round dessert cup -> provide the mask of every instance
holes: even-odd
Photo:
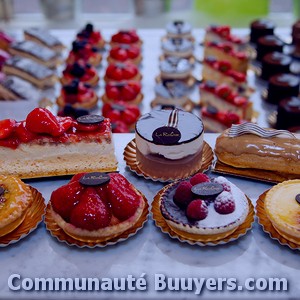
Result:
[[[152,108],[163,105],[171,105],[178,106],[184,109],[185,111],[192,112],[195,106],[195,104],[192,100],[188,98],[182,103],[176,103],[176,99],[165,99],[161,97],[157,97],[153,100],[152,100],[150,104]]]
[[[92,238],[91,236],[77,235],[69,231],[65,228],[60,227],[57,222],[61,219],[52,209],[51,202],[48,203],[46,210],[45,221],[46,227],[50,234],[54,237],[59,241],[67,244],[70,246],[76,246],[80,248],[86,247],[91,248],[99,247],[103,247],[127,240],[130,237],[134,235],[141,229],[142,229],[148,218],[149,210],[149,206],[147,200],[144,195],[141,194],[143,198],[144,202],[143,208],[139,213],[139,217],[134,223],[124,222],[122,230],[117,233],[105,236]]]
[[[89,101],[81,102],[77,102],[73,104],[72,103],[72,107],[77,108],[91,109],[95,107],[96,106],[98,101],[98,97],[97,97],[96,93],[95,93],[93,98],[86,99]],[[67,104],[64,100],[62,96],[59,96],[56,101],[57,105],[62,108]]]
[[[293,250],[300,250],[300,239],[295,239],[295,237],[291,237],[291,236],[283,232],[277,227],[274,226],[271,221],[268,217],[266,213],[265,206],[265,199],[267,194],[269,190],[266,191],[260,195],[256,203],[256,213],[258,218],[258,222],[262,227],[264,232],[268,233],[271,238],[278,241],[281,245],[287,246]]]
[[[181,242],[185,242],[191,245],[206,246],[214,246],[227,243],[233,241],[246,234],[252,227],[254,220],[254,209],[250,200],[246,195],[248,202],[249,206],[249,210],[246,218],[243,223],[227,231],[216,234],[202,235],[204,234],[194,234],[186,232],[172,226],[172,224],[165,219],[161,213],[160,206],[161,200],[166,191],[170,188],[177,183],[173,183],[166,186],[157,193],[153,201],[151,210],[153,219],[157,227],[159,227],[163,233],[167,233],[172,239],[177,239]]]
[[[139,72],[137,75],[132,78],[131,78],[127,80],[134,81],[140,81],[142,80],[142,76]],[[115,81],[117,80],[107,77],[107,75],[105,75],[104,78],[104,80],[106,83],[111,81]],[[126,80],[127,79],[123,79],[122,81]]]
[[[134,59],[129,59],[124,62],[130,62],[136,65],[139,65],[141,63],[142,59],[143,59],[141,53],[139,56]],[[120,61],[116,60],[113,58],[109,56],[108,55],[107,60],[109,64],[114,63],[122,62],[122,63],[125,61]]]
[[[212,163],[213,159],[213,152],[210,146],[204,141],[203,144],[202,159],[198,161],[198,163],[194,165],[194,169],[192,169],[187,172],[181,174],[180,176],[171,178],[162,176],[151,176],[148,174],[140,167],[136,158],[136,146],[135,139],[128,143],[124,150],[124,159],[128,168],[133,172],[140,176],[144,177],[146,179],[150,179],[153,181],[165,182],[169,182],[180,179],[188,177],[198,172],[202,172],[207,171],[210,167]]]
[[[140,92],[137,96],[137,97],[130,101],[126,101],[126,103],[131,104],[139,105],[142,102],[143,98],[143,94],[141,93]],[[101,98],[104,104],[105,103],[113,103],[116,101],[107,97],[106,92]]]
[[[81,81],[81,82],[91,85],[92,87],[96,87],[98,84],[99,80],[99,76],[97,75],[95,76],[94,77],[87,81]],[[74,80],[72,79],[68,79],[65,77],[61,77],[59,80],[62,85],[65,85],[69,84]],[[80,82],[80,79],[79,80]]]
[[[28,208],[23,216],[5,228],[6,233],[3,235],[4,232],[1,232],[0,243],[0,247],[5,247],[11,244],[15,243],[24,238],[33,231],[34,231],[42,220],[45,213],[45,207],[46,209],[45,201],[41,194],[34,188],[30,186],[30,188],[32,195],[32,203]]]
[[[188,87],[192,87],[196,84],[197,80],[196,79],[193,75],[189,74],[190,72],[184,75],[186,76],[182,76],[182,74],[174,74],[171,76],[166,76],[166,77],[162,74],[158,75],[155,79],[156,83],[160,83],[162,80],[163,79],[169,79],[182,80]]]

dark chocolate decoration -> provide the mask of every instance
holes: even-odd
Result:
[[[120,111],[118,112],[122,112],[126,110],[126,107],[124,105],[118,104],[112,104],[111,107],[115,110]]]
[[[93,32],[94,29],[92,24],[90,23],[88,23],[85,28],[86,31],[89,32]]]
[[[300,203],[300,194],[297,194],[295,198],[295,199],[298,203],[299,205]]]
[[[81,124],[88,125],[98,124],[104,121],[104,117],[99,115],[85,115],[78,118],[77,117],[77,122]]]
[[[110,177],[108,174],[99,172],[91,172],[93,173],[88,173],[84,175],[80,178],[79,183],[85,186],[98,186],[103,185],[109,183],[110,179]]]
[[[5,190],[1,185],[0,187],[0,197],[4,195],[5,191]]]
[[[64,91],[68,94],[77,94],[78,90],[79,81],[76,79],[75,79],[68,85],[63,86]]]
[[[205,183],[200,183],[196,185],[193,186],[191,190],[195,197],[205,200],[210,200],[215,198],[224,191],[223,187],[221,184],[212,182],[203,182]]]
[[[79,78],[83,76],[84,76],[85,72],[85,68],[79,64],[77,63],[75,63],[72,68],[70,72],[73,75]]]
[[[177,144],[180,139],[181,139],[181,135],[180,131],[176,128],[174,127],[164,126],[159,128],[158,128],[154,131],[152,135],[153,141],[155,144],[166,145],[172,145]]]
[[[122,29],[124,30],[120,30],[119,33],[122,34],[128,34],[131,32],[128,30]]]
[[[161,109],[166,110],[172,110],[176,108],[176,106],[175,105],[167,104],[163,104],[162,106],[161,104]]]
[[[218,109],[216,107],[209,105],[207,108],[207,112],[214,115],[218,113]]]

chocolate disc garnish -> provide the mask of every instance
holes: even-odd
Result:
[[[4,188],[0,186],[0,197],[3,196],[3,195],[5,191],[5,189]]]
[[[214,115],[218,113],[218,109],[213,106],[209,105],[207,108],[207,112]]]
[[[81,124],[87,125],[98,124],[104,121],[104,117],[99,115],[85,115],[78,118],[77,117],[77,122]]]
[[[195,197],[196,195],[197,199],[198,197],[204,200],[210,200],[215,198],[220,194],[224,191],[222,190],[224,190],[222,185],[218,183],[208,182],[203,182],[205,183],[200,183],[198,184],[193,186],[191,190]]]
[[[80,178],[79,183],[85,186],[99,186],[105,184],[106,184],[110,181],[110,177],[108,174],[99,172],[91,172],[93,173],[88,173],[84,175]]]
[[[118,104],[112,104],[111,107],[115,110],[122,112],[126,110],[126,107],[124,105]]]
[[[175,105],[167,104],[163,104],[162,106],[161,104],[161,109],[164,110],[174,110],[176,108]]]
[[[295,199],[298,203],[299,205],[300,203],[300,194],[297,194],[295,198]]]

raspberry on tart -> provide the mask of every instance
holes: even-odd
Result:
[[[119,82],[120,81],[129,80],[133,80],[140,81],[142,77],[136,65],[130,62],[125,62],[123,63],[113,63],[111,64],[107,67],[104,79],[106,82],[115,81]]]
[[[119,82],[111,81],[106,84],[105,89],[105,93],[102,98],[102,99],[104,103],[108,103],[118,101],[123,101],[129,104],[138,104],[142,101],[143,97],[142,93],[141,92],[141,83],[138,81],[121,81]]]
[[[121,62],[129,61],[137,65],[141,63],[142,58],[141,54],[141,50],[138,46],[125,44],[120,44],[111,48],[109,55],[107,59],[109,64],[110,63]]]
[[[70,84],[74,79],[78,79],[81,82],[89,84],[94,87],[97,86],[98,82],[99,82],[99,78],[97,70],[90,64],[86,63],[82,60],[80,60],[71,65],[67,65],[65,69],[62,73],[62,77],[60,79],[61,83],[64,84]]]
[[[89,23],[88,23],[81,31],[77,33],[76,40],[81,41],[86,41],[91,45],[94,47],[96,47],[99,49],[103,49],[105,45],[105,42],[100,32],[101,31],[95,31],[94,28],[93,24]]]
[[[94,89],[88,84],[83,83],[78,81],[79,80],[73,80],[70,84],[64,85],[61,90],[61,94],[59,96],[56,101],[59,107],[63,107],[67,104],[71,104],[73,107],[89,109],[94,107],[97,103],[98,99],[98,97]]]
[[[74,41],[72,44],[72,49],[69,54],[66,60],[67,65],[68,64],[73,64],[79,60],[81,60],[94,66],[98,66],[101,62],[102,58],[102,56],[99,52],[98,48],[94,47],[91,45],[86,41]]]
[[[112,36],[110,44],[112,47],[121,44],[127,44],[131,45],[140,46],[142,45],[142,42],[135,29],[130,29],[132,30],[121,30]]]
[[[78,240],[99,242],[109,240],[121,234],[125,231],[133,227],[142,215],[145,205],[145,201],[141,193],[124,177],[120,174],[116,173],[103,173],[96,172],[92,173],[83,173],[75,175],[69,183],[59,188],[52,193],[50,201],[51,205],[51,214],[58,226],[62,228],[66,234]]]

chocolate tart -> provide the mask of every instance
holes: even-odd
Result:
[[[271,20],[261,19],[260,20],[256,20],[251,23],[250,26],[250,42],[253,43],[257,43],[258,39],[263,36],[269,35],[273,35],[274,33],[275,25]]]
[[[282,53],[283,51],[284,43],[277,37],[273,35],[269,35],[261,37],[258,39],[256,51],[257,53],[256,59],[259,61],[261,61],[266,54],[273,52],[278,52]]]
[[[279,129],[288,129],[294,127],[299,126],[300,122],[300,99],[297,97],[289,97],[291,98],[287,98],[280,101],[278,106],[277,113],[276,128]]]

